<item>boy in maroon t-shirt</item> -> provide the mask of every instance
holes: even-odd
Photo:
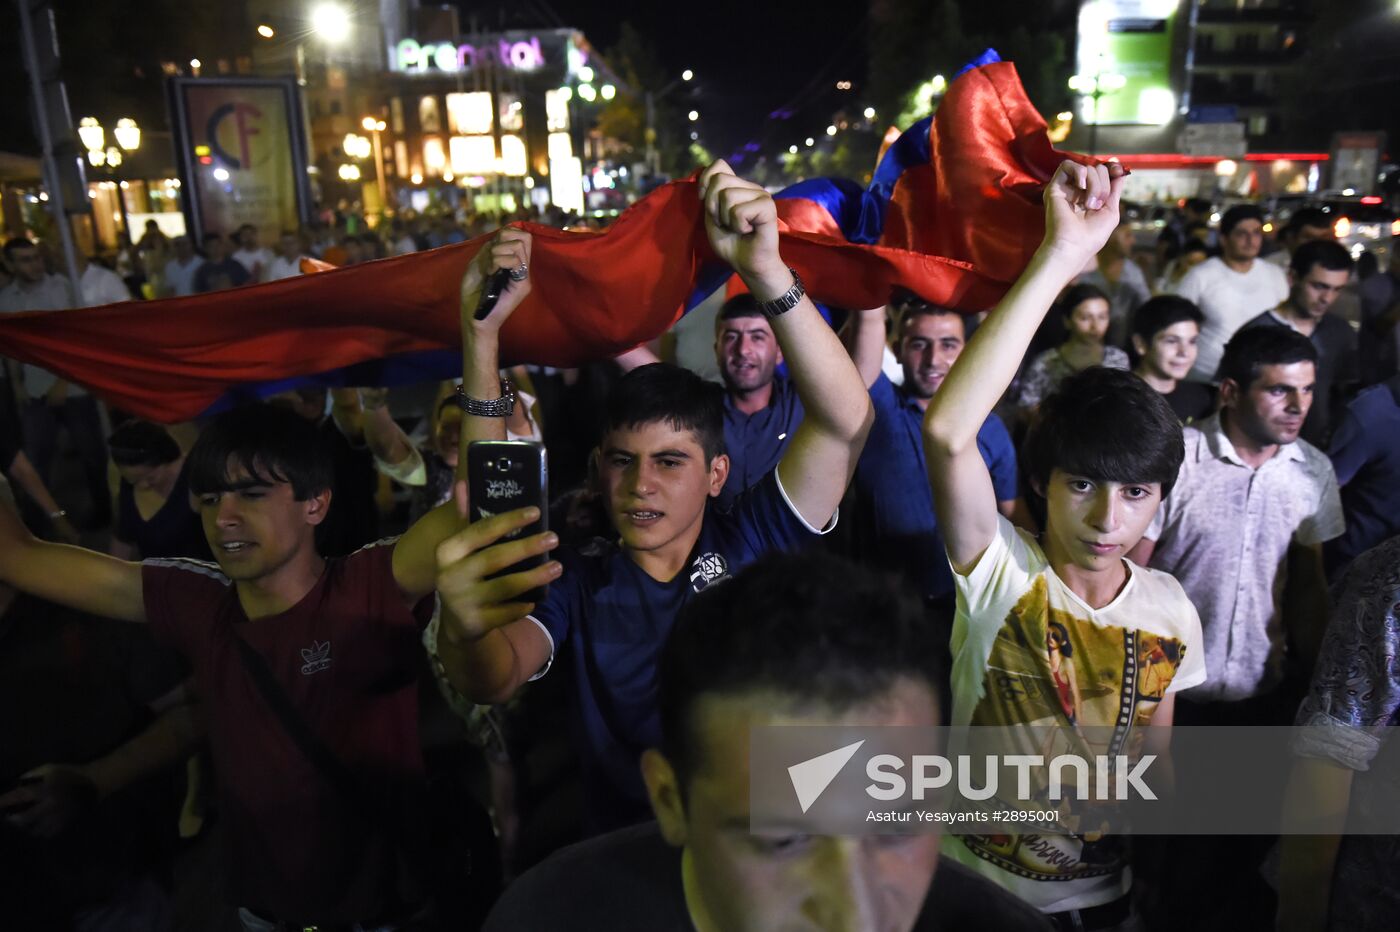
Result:
[[[557,576],[557,563],[488,581],[483,577],[555,546],[554,534],[541,534],[491,546],[539,517],[533,509],[522,509],[464,527],[465,484],[457,499],[420,518],[402,537],[368,546],[346,557],[327,560],[316,549],[316,533],[331,506],[332,462],[313,426],[294,414],[271,406],[253,406],[222,414],[207,427],[189,456],[189,485],[217,564],[181,559],[131,563],[85,549],[36,540],[8,506],[0,506],[0,581],[53,602],[121,620],[150,622],[157,637],[179,649],[191,664],[208,720],[230,860],[230,892],[247,928],[265,928],[269,923],[386,925],[421,912],[423,894],[399,882],[426,860],[405,855],[409,821],[431,817],[414,790],[422,770],[417,729],[416,676],[422,662],[420,631],[431,615],[439,546],[452,535],[451,561],[468,551],[479,575],[474,592],[504,613],[518,609],[510,599]],[[239,654],[238,638],[252,646],[311,733],[354,777],[361,798],[378,800],[377,813],[329,781],[282,725]],[[499,241],[473,264],[469,280],[523,265],[518,246]],[[512,307],[530,288],[519,270],[501,303]],[[445,673],[457,679],[474,673],[444,656]],[[384,812],[405,813],[391,829]]]

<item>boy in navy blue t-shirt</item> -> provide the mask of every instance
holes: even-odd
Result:
[[[844,350],[779,254],[776,205],[761,187],[738,179],[721,160],[702,175],[700,186],[709,241],[717,256],[735,269],[768,315],[807,414],[774,472],[723,511],[712,504],[727,479],[721,389],[684,370],[659,363],[630,372],[616,387],[609,403],[604,437],[594,454],[605,503],[620,543],[565,556],[549,567],[559,577],[539,606],[508,601],[523,589],[485,577],[544,547],[533,538],[478,550],[449,541],[438,553],[443,615],[438,645],[454,687],[473,702],[499,702],[548,669],[556,650],[570,639],[578,682],[583,761],[591,827],[601,829],[647,818],[649,812],[637,765],[640,752],[659,738],[655,692],[656,658],[678,610],[690,597],[772,550],[797,547],[835,525],[835,516],[874,416],[863,382]],[[486,412],[499,396],[497,341],[501,323],[528,292],[529,234],[508,229],[468,272],[462,288],[466,404]],[[473,319],[480,286],[493,267],[516,267],[518,274],[484,322]],[[468,415],[462,429],[472,439],[505,439],[503,418]]]

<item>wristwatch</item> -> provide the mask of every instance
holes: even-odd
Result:
[[[767,318],[774,318],[783,314],[795,307],[806,293],[805,286],[795,269],[788,268],[793,277],[794,283],[787,291],[775,299],[759,304],[759,310]]]
[[[513,385],[509,380],[501,378],[501,397],[489,400],[477,399],[466,394],[462,385],[457,385],[455,399],[457,404],[466,414],[481,417],[506,417],[513,413],[516,400],[516,393]]]

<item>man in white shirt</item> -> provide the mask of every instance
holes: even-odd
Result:
[[[1254,317],[1283,303],[1289,296],[1289,286],[1284,272],[1276,266],[1259,260],[1263,237],[1263,214],[1255,205],[1241,204],[1226,211],[1219,225],[1222,256],[1209,259],[1192,269],[1176,287],[1176,293],[1195,303],[1206,317],[1198,341],[1198,357],[1189,377],[1192,381],[1213,383],[1226,344],[1238,329]]]
[[[114,272],[99,264],[90,261],[80,252],[75,255],[80,273],[83,307],[95,307],[132,300],[132,296],[124,281]]]
[[[274,281],[296,276],[301,274],[300,264],[302,255],[301,242],[297,234],[290,231],[283,231],[279,239],[275,256],[267,267],[263,281]]]
[[[234,240],[238,246],[238,250],[232,254],[232,258],[241,264],[249,273],[249,283],[256,283],[268,280],[267,274],[273,259],[271,251],[258,245],[258,237],[257,228],[250,224],[245,224],[240,227],[235,235]]]
[[[105,526],[111,522],[111,498],[107,483],[107,456],[98,402],[81,389],[36,366],[21,366],[24,398],[20,405],[26,454],[45,483],[51,483],[51,469],[57,449],[59,427],[66,427],[79,453],[93,507],[92,526]],[[6,261],[15,272],[16,280],[0,293],[0,312],[72,309],[74,304],[66,282],[60,277],[48,274],[38,247],[28,239],[16,238],[4,243]],[[130,292],[116,274],[79,257],[82,306],[93,306],[131,299]]]
[[[195,253],[193,245],[188,236],[181,236],[173,240],[174,257],[167,262],[164,268],[160,297],[186,297],[195,293],[194,278],[204,259]]]

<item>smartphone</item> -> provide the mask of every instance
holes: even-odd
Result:
[[[473,523],[503,513],[531,506],[539,508],[540,519],[509,535],[506,540],[536,535],[548,529],[548,489],[547,458],[542,444],[529,441],[471,441],[467,454],[468,482],[470,504],[469,521]],[[495,574],[492,578],[538,567],[549,561],[552,557],[547,553],[526,559]],[[542,586],[518,596],[519,601],[541,602],[548,586]]]
[[[484,319],[491,313],[510,281],[510,269],[500,269],[493,273],[487,280],[475,313],[475,319],[479,321]]]

